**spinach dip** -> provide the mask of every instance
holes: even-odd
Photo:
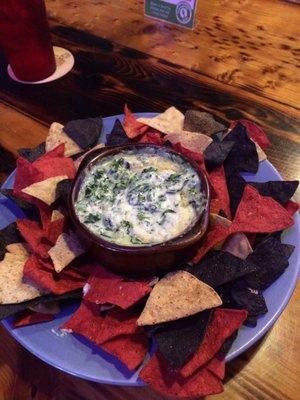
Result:
[[[108,241],[122,246],[149,246],[167,241],[182,234],[195,223],[206,205],[206,199],[201,189],[201,183],[198,175],[192,166],[181,157],[161,149],[156,149],[152,147],[145,147],[140,149],[128,150],[103,158],[89,170],[84,171],[84,178],[75,205],[75,209],[79,219],[90,231]]]

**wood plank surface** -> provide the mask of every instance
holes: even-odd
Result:
[[[295,67],[300,65],[300,26],[299,22],[300,10],[296,5],[280,0],[198,0],[195,29],[191,30],[156,21],[144,16],[144,0],[132,0],[128,2],[122,0],[72,0],[46,0],[49,15],[57,22],[86,31],[107,39],[197,72],[231,86],[238,87],[284,104],[295,106],[298,100],[299,86],[299,75],[295,74]]]

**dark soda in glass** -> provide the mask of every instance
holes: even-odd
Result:
[[[16,77],[20,80],[32,82],[42,80],[53,74],[56,68],[55,60],[45,6],[44,0],[0,0],[0,45]]]

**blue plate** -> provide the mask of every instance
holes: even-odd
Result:
[[[3,324],[16,340],[28,350],[47,363],[63,371],[88,380],[109,384],[133,386],[140,386],[145,384],[138,378],[138,371],[133,374],[129,371],[115,358],[109,355],[80,336],[69,334],[62,335],[59,330],[59,326],[67,320],[77,307],[78,303],[71,306],[66,306],[54,321],[20,328],[13,330],[11,326],[11,319],[4,320]],[[260,318],[255,328],[241,327],[238,336],[226,358],[226,361],[232,360],[251,346],[265,334],[271,327],[283,311],[289,300],[296,284],[300,268],[300,246],[299,242],[300,232],[300,220],[298,214],[295,218],[295,225],[284,234],[284,243],[292,244],[296,247],[290,259],[290,266],[279,279],[264,292],[265,297],[269,312]],[[267,160],[260,164],[257,174],[244,174],[245,180],[257,181],[282,180],[281,176]],[[0,201],[0,228],[4,227],[18,217],[23,216],[21,211],[10,201],[2,197]],[[111,131],[116,118],[123,119],[123,115],[104,118],[104,132],[100,141],[104,141],[105,135]],[[13,173],[4,184],[5,189],[12,187],[14,179]],[[141,114],[137,116],[152,116],[156,114]]]

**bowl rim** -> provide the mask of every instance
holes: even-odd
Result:
[[[205,173],[201,170],[196,162],[172,148],[150,143],[130,143],[119,146],[115,146],[103,147],[89,150],[84,156],[80,164],[72,184],[68,199],[68,210],[73,224],[86,241],[91,242],[105,249],[120,253],[129,254],[152,254],[181,249],[191,246],[200,240],[207,230],[209,222],[210,206],[211,195],[209,182]],[[206,205],[204,210],[199,216],[192,226],[181,234],[167,241],[147,246],[125,246],[110,242],[97,235],[87,228],[85,224],[80,221],[74,208],[75,197],[78,193],[81,183],[80,179],[84,171],[92,164],[100,159],[110,155],[116,154],[124,150],[128,150],[138,148],[149,148],[162,149],[166,152],[175,154],[180,157],[191,165],[198,175],[200,180],[201,184],[205,186],[203,191],[206,195]]]

